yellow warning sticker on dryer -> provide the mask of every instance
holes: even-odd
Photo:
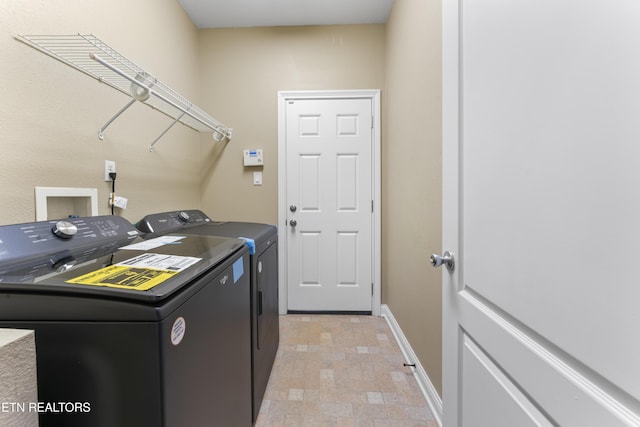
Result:
[[[143,291],[150,289],[169,279],[202,259],[200,258],[148,253],[127,260],[66,281],[67,283],[110,287]]]

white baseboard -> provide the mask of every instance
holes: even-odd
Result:
[[[442,400],[418,359],[412,348],[390,310],[386,304],[381,304],[381,316],[385,318],[402,352],[404,357],[408,364],[415,364],[415,367],[411,367],[412,371],[434,417],[438,425],[442,427],[442,417],[443,409]]]

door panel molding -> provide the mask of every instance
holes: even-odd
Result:
[[[640,418],[621,403],[625,398],[625,393],[618,388],[612,385],[606,390],[595,382],[602,384],[602,379],[587,368],[580,369],[581,363],[565,354],[542,338],[520,326],[466,289],[459,293],[461,304],[459,313],[461,321],[465,326],[464,335],[471,338],[483,352],[491,355],[492,361],[519,389],[526,390],[529,399],[537,406],[544,408],[550,418],[558,425],[573,425],[577,413],[584,419],[584,425],[640,425]],[[558,408],[558,396],[575,396],[572,400],[567,399],[562,401],[562,410],[553,411]],[[563,418],[568,414],[573,414],[570,418]],[[544,383],[539,378],[548,378]]]
[[[380,117],[381,113],[380,90],[315,91],[278,91],[278,205],[279,271],[288,272],[287,259],[287,234],[289,227],[287,221],[289,209],[286,198],[287,167],[286,146],[286,106],[288,101],[303,100],[344,99],[370,99],[372,104],[373,123],[372,127],[373,141],[372,162],[372,192],[373,202],[372,239],[372,314],[379,317],[381,304],[381,208],[380,204],[381,196],[381,134]],[[285,314],[287,310],[288,290],[286,274],[280,274],[279,281],[279,308],[281,314]],[[346,117],[341,122],[341,127],[345,138],[349,138],[354,125],[350,117]],[[314,127],[312,120],[304,125],[305,134],[313,139]]]
[[[462,415],[463,420],[471,420],[476,425],[490,426],[499,425],[505,419],[510,419],[514,426],[523,427],[527,426],[550,427],[554,425],[520,389],[469,336],[463,333],[462,338],[462,375],[465,379],[462,383],[462,400],[467,403],[463,406]]]

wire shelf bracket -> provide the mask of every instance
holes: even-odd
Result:
[[[170,117],[174,121],[148,146],[151,152],[154,146],[177,122],[197,131],[212,131],[214,141],[231,140],[232,130],[221,123],[138,66],[92,34],[77,34],[73,35],[17,35],[16,39],[41,52],[133,98],[98,130],[98,139],[103,140],[106,128],[137,101]]]

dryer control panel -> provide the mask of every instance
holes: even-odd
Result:
[[[201,225],[215,223],[205,214],[199,210],[182,210],[180,211],[174,211],[151,214],[146,216],[136,224],[137,229],[146,235],[160,235],[172,232],[179,232],[179,230]]]

